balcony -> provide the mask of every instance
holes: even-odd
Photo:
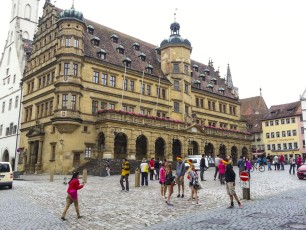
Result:
[[[105,110],[99,110],[97,114],[97,123],[102,123],[106,121],[112,121],[120,123],[129,123],[127,124],[146,126],[154,128],[163,128],[170,129],[174,131],[180,130],[185,131],[191,124],[183,122],[179,120],[174,120],[170,118],[165,118],[146,115],[134,113],[118,110],[107,109]],[[229,130],[221,128],[210,126],[202,126],[198,125],[197,128],[202,130],[203,135],[215,136],[218,137],[244,140],[251,141],[252,137],[250,133],[233,130]]]
[[[58,129],[60,133],[73,133],[75,129],[79,127],[81,122],[82,122],[79,111],[65,110],[58,110],[54,112],[54,115],[52,119],[51,117],[52,125],[53,125]]]

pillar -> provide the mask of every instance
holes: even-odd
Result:
[[[131,160],[135,160],[136,158],[136,144],[137,132],[139,131],[132,130],[131,129],[130,134],[128,137],[128,147],[127,158]]]
[[[114,159],[114,135],[110,128],[108,128],[105,133],[105,150],[103,154],[103,158]]]

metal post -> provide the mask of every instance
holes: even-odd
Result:
[[[52,169],[50,172],[50,182],[53,182],[54,180],[54,171]]]
[[[83,172],[83,182],[86,183],[87,183],[87,169],[84,169]]]

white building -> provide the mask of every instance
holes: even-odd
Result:
[[[34,34],[37,27],[39,0],[11,0],[12,3],[11,16],[9,23],[9,29],[4,49],[0,61],[0,161],[10,161],[16,171],[18,164],[15,164],[15,159],[18,158],[19,134],[19,122],[21,117],[20,110],[21,105],[20,100],[22,97],[20,84],[23,74],[27,55],[31,50],[31,46]]]

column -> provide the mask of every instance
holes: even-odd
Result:
[[[114,135],[110,128],[108,128],[104,134],[105,134],[105,150],[103,154],[103,158],[114,159]]]
[[[38,154],[37,164],[41,164],[42,162],[42,147],[43,141],[39,141]]]
[[[151,134],[148,141],[147,146],[148,151],[147,152],[147,159],[152,159],[150,158],[155,157],[155,142],[156,140],[153,134],[151,132]]]
[[[28,142],[28,149],[27,156],[26,169],[28,172],[31,162],[31,158],[32,146],[32,142]]]
[[[128,138],[128,147],[127,158],[131,160],[135,160],[136,158],[136,138],[137,138],[136,136],[138,131],[132,130],[130,132],[130,136]]]

